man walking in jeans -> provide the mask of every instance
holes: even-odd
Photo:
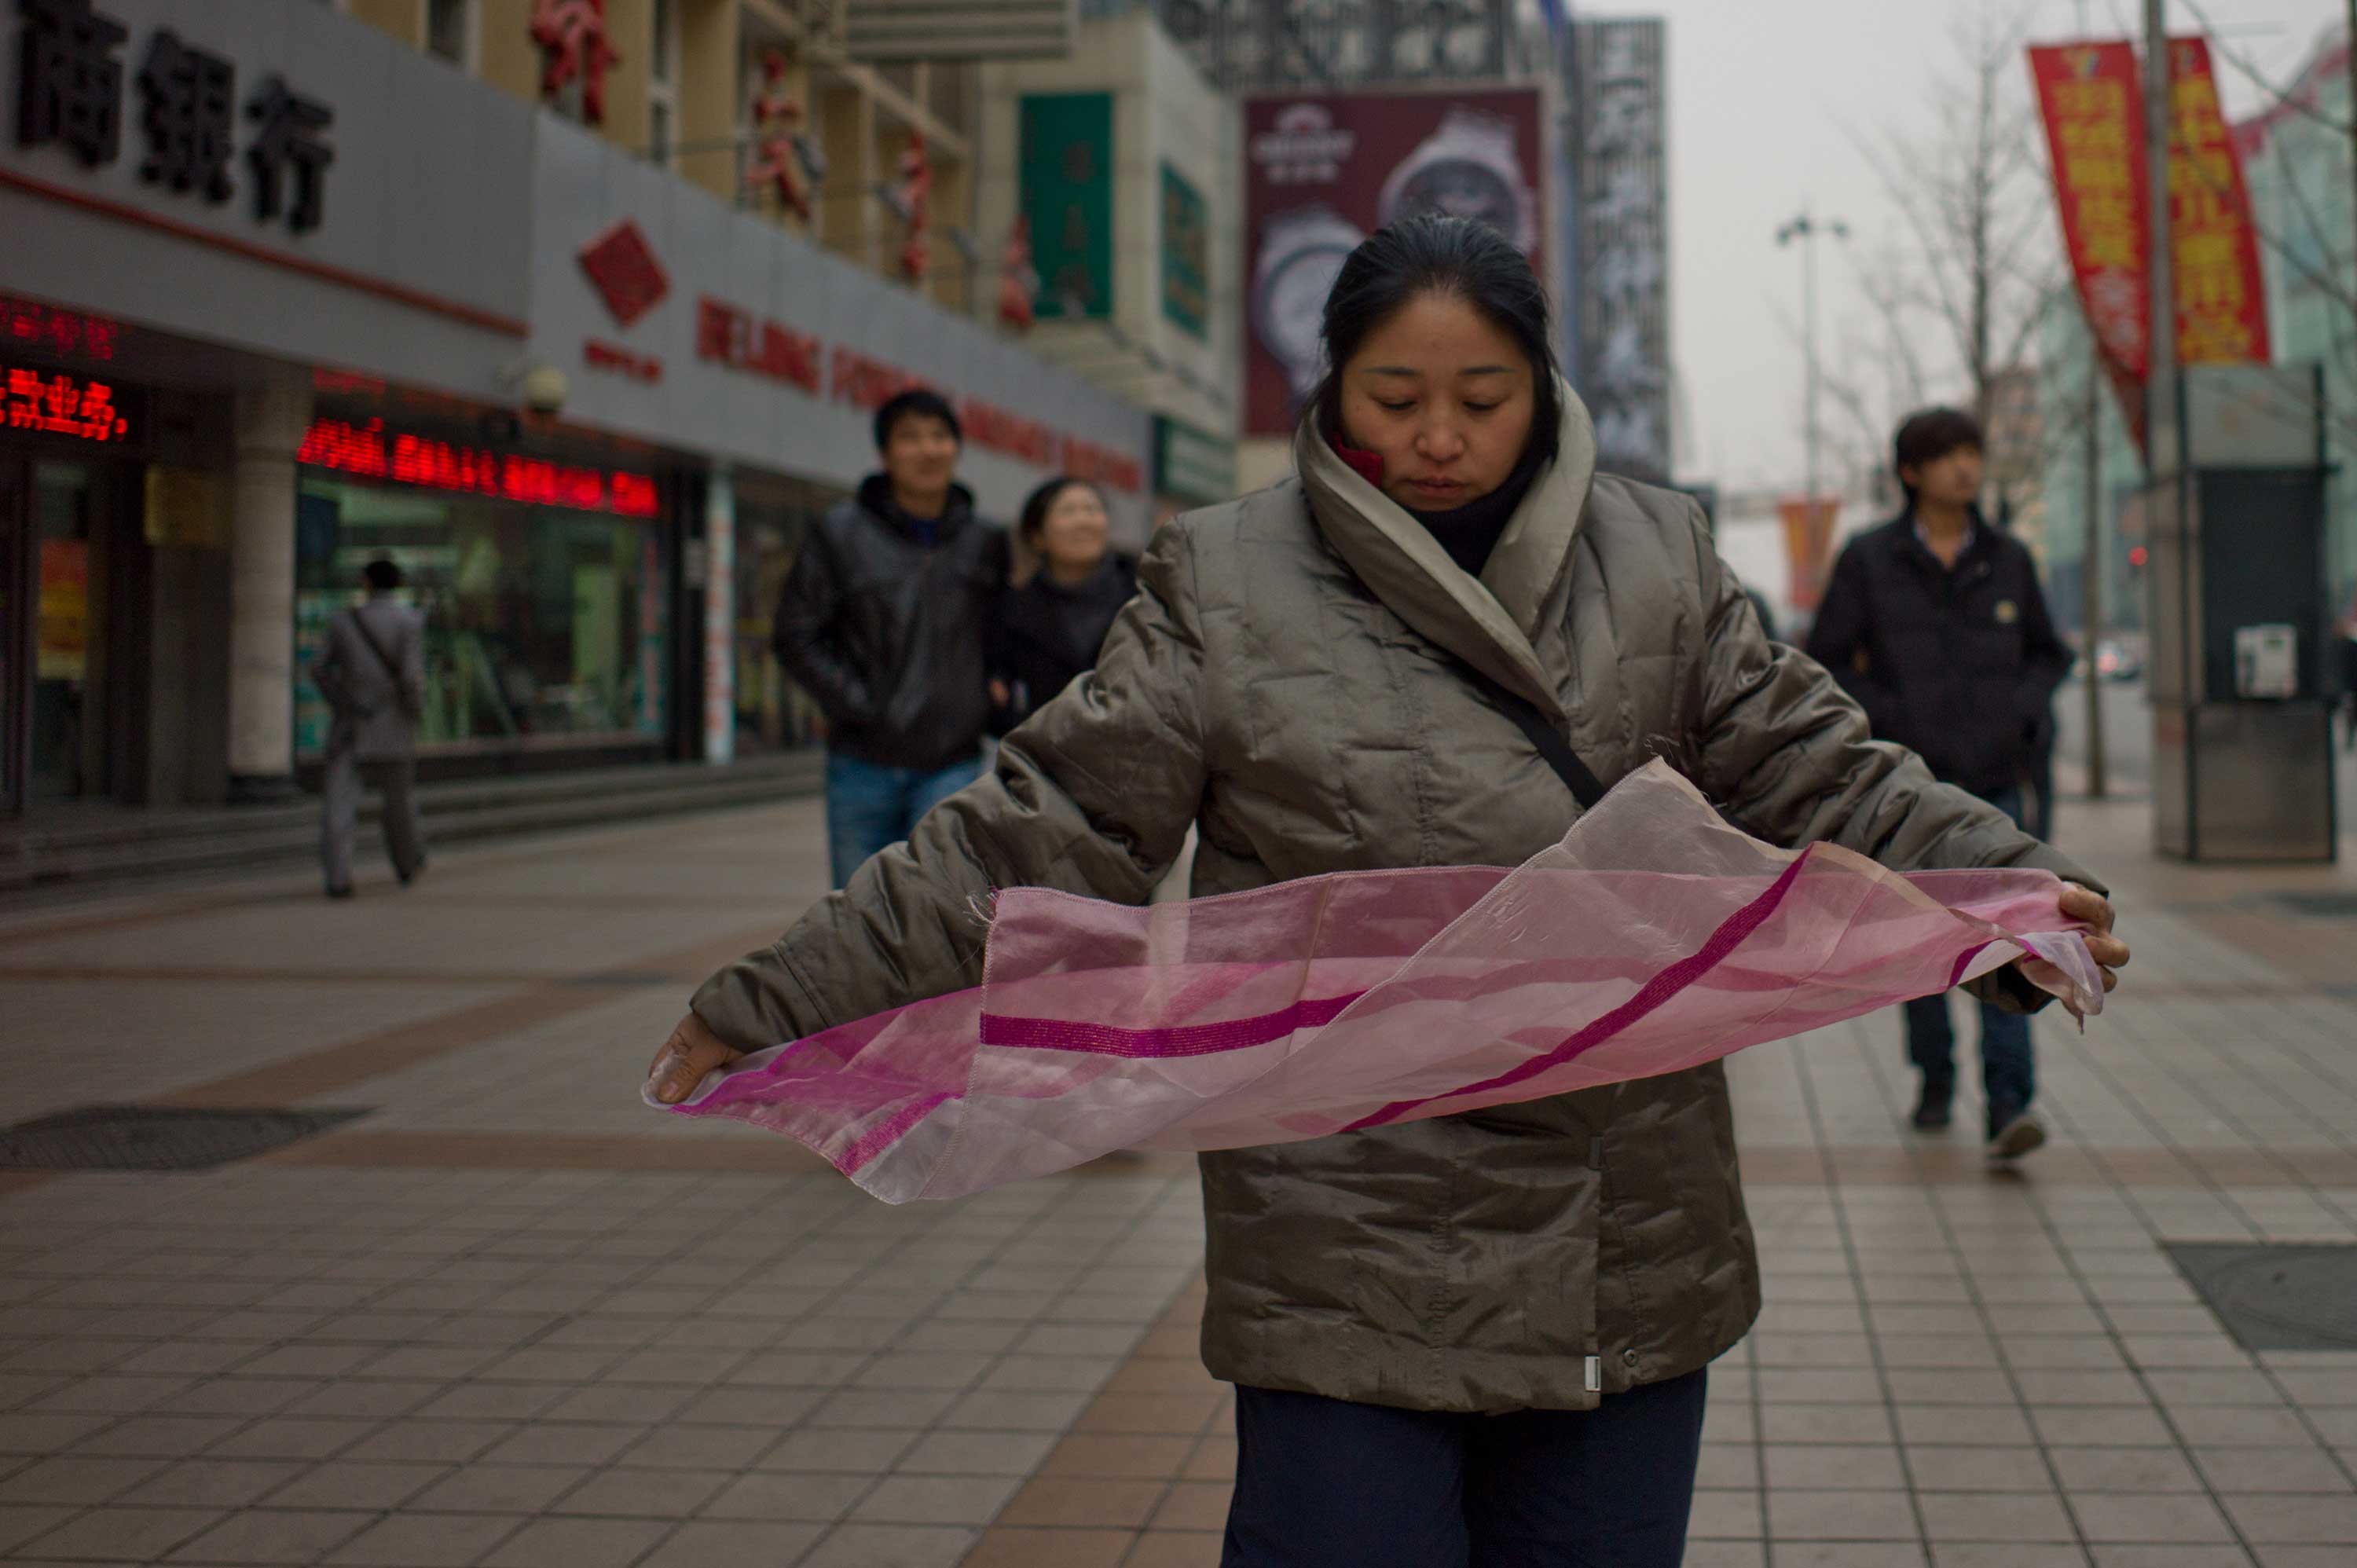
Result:
[[[977,777],[988,706],[986,652],[989,617],[1009,571],[1005,534],[974,516],[971,493],[953,480],[963,434],[953,409],[937,393],[920,389],[898,393],[877,411],[873,430],[884,468],[811,526],[781,595],[773,644],[785,671],[814,698],[827,720],[826,804],[832,876],[839,888],[873,853],[901,840],[931,807]]]
[[[2072,666],[2072,655],[2053,631],[2030,555],[2021,543],[1981,521],[1977,508],[1983,468],[1983,434],[1970,414],[1934,408],[1909,417],[1895,437],[1896,467],[1909,503],[1899,517],[1854,539],[1841,553],[1805,650],[1830,670],[1866,710],[1876,737],[1909,746],[1944,781],[1964,787],[2021,822],[2022,784],[2049,715],[2053,692]],[[2034,1058],[2027,1017],[1983,1002],[1981,1043],[1989,1154],[2010,1160],[2042,1144],[2045,1130],[2029,1110],[2035,1090]],[[1912,1124],[1926,1133],[1948,1127],[1954,1084],[1953,1039],[1947,996],[1921,998],[1905,1005],[1909,1050],[1922,1080]]]

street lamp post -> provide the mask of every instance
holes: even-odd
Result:
[[[1807,475],[1806,503],[1813,508],[1818,501],[1820,432],[1819,413],[1820,368],[1818,344],[1815,240],[1822,233],[1845,242],[1850,233],[1843,220],[1814,218],[1804,205],[1800,214],[1781,226],[1775,236],[1781,248],[1798,241],[1802,246],[1804,301],[1805,433]]]

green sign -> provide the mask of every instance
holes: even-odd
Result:
[[[1235,456],[1233,444],[1159,413],[1154,418],[1154,472],[1156,494],[1183,502],[1206,505],[1225,501],[1235,496]]]
[[[1207,339],[1211,238],[1208,208],[1202,195],[1167,162],[1161,166],[1161,307],[1164,317],[1200,339]]]
[[[1113,96],[1107,93],[1025,95],[1020,103],[1020,205],[1029,228],[1034,266],[1040,281],[1034,311],[1039,319],[1106,318],[1112,314],[1114,289],[1113,172]]]

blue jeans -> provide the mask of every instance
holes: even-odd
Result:
[[[2035,1064],[2029,1017],[1979,1003],[1984,1091],[1987,1103],[2018,1112],[2029,1106],[2035,1094]],[[1913,999],[1904,1004],[1908,1049],[1911,1063],[1922,1073],[1926,1090],[1935,1101],[1953,1093],[1955,1080],[1953,1029],[1946,993]],[[2005,789],[1983,797],[2020,823],[2024,803],[2018,789]]]
[[[918,822],[936,805],[979,777],[980,755],[933,771],[883,766],[830,751],[826,762],[825,798],[832,877],[834,886],[840,889],[865,861],[883,848],[906,839]]]
[[[1222,1561],[1222,1568],[1677,1568],[1683,1558],[1704,1423],[1706,1373],[1701,1371],[1604,1398],[1593,1412],[1526,1411],[1493,1415],[1410,1411],[1247,1386],[1236,1390],[1237,1472]]]

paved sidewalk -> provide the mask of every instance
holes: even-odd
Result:
[[[1201,1233],[1189,1161],[1114,1163],[950,1206],[880,1207],[780,1139],[662,1119],[636,1103],[636,1078],[701,973],[774,931],[823,889],[823,847],[814,802],[446,854],[413,891],[365,877],[355,903],[328,906],[296,875],[0,917],[8,1122],[95,1101],[369,1108],[350,1128],[210,1175],[0,1176],[0,1558],[9,1562],[528,1568],[1209,1567],[1233,1461],[1223,1394],[1193,1358]],[[2357,1240],[2357,922],[2277,896],[2357,890],[2350,872],[2195,870],[2154,862],[2137,805],[2065,809],[2057,837],[2114,879],[2139,956],[2119,1004],[2082,1036],[2050,1017],[2036,1026],[2056,1143],[2015,1176],[1988,1175],[1967,1138],[1913,1137],[1896,1017],[1874,1017],[1737,1058],[1738,1119],[1770,1304],[1755,1335],[1717,1368],[1690,1561],[1697,1568],[2323,1567],[2357,1562],[2357,1352],[2245,1354],[2182,1283],[2160,1243],[2199,1240]]]

